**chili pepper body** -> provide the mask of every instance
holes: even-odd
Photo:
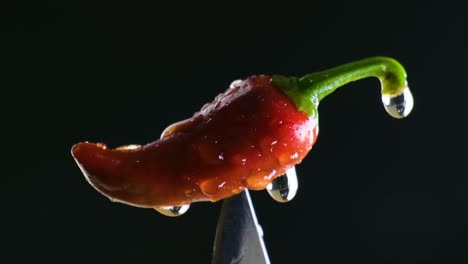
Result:
[[[90,184],[110,199],[136,206],[143,207],[177,206],[199,201],[216,201],[236,194],[246,188],[256,190],[263,189],[277,177],[284,174],[287,169],[301,162],[313,146],[318,134],[317,118],[299,110],[291,99],[279,88],[273,85],[271,76],[260,75],[250,77],[243,81],[234,83],[225,93],[218,95],[212,103],[207,104],[191,118],[172,125],[163,132],[161,139],[140,147],[109,149],[104,144],[83,142],[72,147],[72,154]]]
[[[381,84],[382,102],[388,114],[395,118],[405,118],[412,110],[413,98],[406,81],[406,71],[395,59],[383,57],[372,57],[300,77],[272,76],[260,75],[234,82],[226,92],[217,96],[213,102],[206,105],[191,118],[171,125],[162,134],[161,139],[143,146],[127,146],[111,149],[100,143],[81,142],[72,147],[72,154],[90,184],[100,192],[112,200],[140,207],[152,207],[169,216],[179,215],[186,211],[190,203],[201,201],[216,201],[236,194],[245,189],[261,190],[266,188],[274,199],[281,202],[290,200],[290,193],[293,197],[298,185],[293,166],[301,162],[311,149],[318,136],[318,103],[338,88],[348,83],[369,77],[377,77]]]

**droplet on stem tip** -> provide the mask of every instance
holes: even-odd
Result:
[[[412,109],[414,104],[414,100],[411,92],[408,87],[403,90],[401,94],[394,96],[382,95],[382,101],[387,112],[391,116],[398,119],[403,118],[409,115]]]

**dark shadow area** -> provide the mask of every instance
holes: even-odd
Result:
[[[288,204],[278,204],[264,192],[251,192],[272,263],[463,263],[468,261],[468,177],[466,173],[466,76],[468,11],[463,4],[429,1],[419,4],[402,1],[339,4],[327,1],[310,1],[300,4],[243,5],[234,1],[214,5],[177,3],[89,5],[50,1],[42,4],[16,5],[2,10],[2,83],[3,150],[5,154],[2,195],[8,204],[2,213],[4,247],[2,257],[20,262],[31,259],[49,262],[156,263],[210,263],[220,203],[195,203],[183,217],[168,218],[154,211],[113,203],[95,191],[85,180],[70,154],[71,145],[84,140],[103,142],[112,147],[128,144],[144,144],[157,139],[164,128],[173,122],[187,118],[228,87],[231,81],[257,74],[303,75],[366,57],[380,55],[393,57],[405,65],[415,101],[414,111],[407,119],[399,120],[389,118],[381,104],[378,79],[368,79],[350,84],[320,104],[320,135],[312,151],[297,168],[300,186],[297,197]]]

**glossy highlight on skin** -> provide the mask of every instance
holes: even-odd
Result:
[[[301,162],[312,147],[317,137],[317,120],[298,110],[292,101],[279,89],[271,84],[271,76],[253,76],[230,87],[225,93],[218,95],[212,103],[206,105],[191,118],[177,123],[167,128],[163,133],[161,139],[146,145],[112,149],[104,145],[85,142],[76,144],[72,149],[72,154],[90,184],[100,192],[113,200],[141,207],[178,206],[200,201],[216,201],[236,194],[245,189],[259,190],[264,189],[278,176],[285,174],[286,170]]]

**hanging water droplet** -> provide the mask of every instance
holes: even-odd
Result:
[[[294,166],[286,171],[286,174],[278,177],[272,182],[267,186],[267,190],[270,196],[275,200],[279,202],[288,202],[292,200],[295,196],[297,192],[298,186],[298,181],[296,171]]]
[[[414,100],[411,92],[408,87],[403,90],[401,94],[394,96],[382,95],[382,101],[386,110],[388,114],[395,118],[403,118],[409,115],[412,109],[414,104]]]
[[[187,212],[190,206],[189,204],[183,204],[185,205],[177,206],[167,206],[155,207],[154,209],[160,213],[166,216],[173,217],[179,216]]]

